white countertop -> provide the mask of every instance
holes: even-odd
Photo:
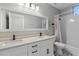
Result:
[[[53,38],[55,38],[54,34],[53,36],[49,36],[45,35],[47,36],[40,36],[42,37],[39,36],[26,38],[21,39],[17,40],[17,39],[13,41],[13,40],[6,41],[0,42],[0,49],[3,49],[12,47],[21,45],[25,44],[29,44],[30,43],[39,41],[48,39]]]

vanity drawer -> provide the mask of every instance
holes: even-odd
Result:
[[[27,51],[28,49],[28,56],[35,56],[40,55],[39,51],[40,52],[39,46],[39,42],[35,42],[37,43],[32,43],[26,46],[28,47]]]
[[[27,47],[33,50],[34,49],[38,49],[39,47],[39,42],[35,42],[35,43],[28,44]]]
[[[17,46],[19,47],[14,47],[2,50],[0,50],[0,56],[27,56],[27,46]]]

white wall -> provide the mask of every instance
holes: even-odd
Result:
[[[51,24],[53,23],[54,17],[56,15],[60,13],[61,12],[49,4],[45,3],[41,3],[37,5],[41,6],[40,7],[40,11],[39,12],[44,15],[48,17],[49,27],[48,25],[49,31],[48,29],[48,34],[51,35],[53,34],[53,28]]]
[[[70,6],[62,10],[60,14],[63,15],[61,17],[60,24],[61,30],[62,40],[64,43],[68,43],[69,42],[66,42],[70,40],[67,40],[67,36],[66,25],[66,19],[67,21],[66,16],[70,16],[73,15],[72,12],[72,7]]]
[[[61,23],[61,28],[63,40],[67,42],[66,43],[74,47],[79,48],[79,26],[78,28],[79,24],[79,16],[73,16],[73,12],[72,7],[73,6],[69,7],[63,10],[62,12],[63,16],[60,18],[62,18]],[[74,22],[70,22],[70,19],[74,19],[76,21]]]
[[[54,17],[57,13],[58,15],[60,11],[48,4],[43,3],[41,4],[42,3],[38,4],[40,8],[39,13],[36,14],[43,14],[43,15],[48,17],[49,23],[49,29],[47,33],[50,35],[53,34],[53,30],[52,32],[53,29],[51,25],[53,21],[53,15]],[[23,37],[27,35],[28,34],[38,34],[40,32],[35,32],[37,31],[33,32],[35,31],[31,32],[16,32],[12,33],[14,32],[10,33],[12,32],[0,33],[0,38],[3,40],[2,38],[5,38],[6,40],[6,36],[8,38],[12,37],[13,34],[17,35],[17,37],[22,37],[23,35]],[[13,8],[14,8],[18,10],[22,9],[20,10],[27,10],[24,8],[19,8],[19,5],[17,4],[0,4],[0,7]]]

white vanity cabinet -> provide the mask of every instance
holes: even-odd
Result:
[[[32,38],[32,39],[28,39],[32,41],[30,43],[29,42],[24,44],[24,43],[22,44],[22,42],[21,42],[21,45],[15,46],[15,43],[14,46],[12,45],[14,47],[4,48],[4,49],[0,49],[0,56],[53,56],[53,44],[54,44],[54,40],[55,40],[55,38],[46,38],[46,39],[45,38],[39,38],[38,41],[37,40],[35,41],[35,38],[34,39]],[[2,48],[5,46],[2,46]],[[33,42],[32,40],[34,40]],[[18,41],[17,44],[18,44]],[[27,41],[28,41],[28,40]],[[20,43],[19,43],[20,44]],[[7,45],[6,46],[7,46]],[[1,48],[1,47],[0,47]]]
[[[27,56],[27,49],[26,45],[24,46],[19,46],[6,49],[0,50],[0,56]]]
[[[52,56],[53,54],[53,39],[49,39],[45,40],[34,43],[27,45],[28,56]]]

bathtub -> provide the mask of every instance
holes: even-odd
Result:
[[[72,53],[73,56],[79,56],[79,48],[77,48],[73,46],[66,44],[58,42],[55,42],[55,45],[60,49],[65,49],[69,51],[71,53]]]

